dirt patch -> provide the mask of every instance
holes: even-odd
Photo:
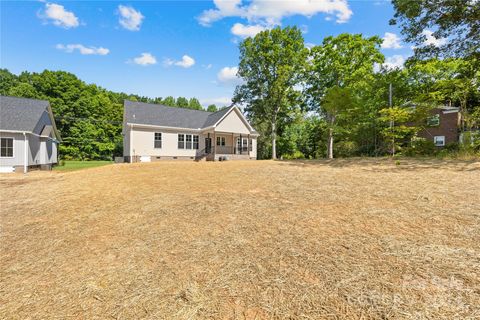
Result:
[[[164,162],[144,164],[120,164],[69,173],[49,172],[33,172],[26,175],[0,175],[1,214],[0,318],[17,319],[71,318],[158,319],[262,319],[281,318],[304,319],[475,319],[480,317],[480,162],[402,161],[400,166],[389,160],[363,160],[310,162],[235,161],[223,162]]]

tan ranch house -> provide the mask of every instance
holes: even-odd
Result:
[[[249,123],[239,108],[234,106],[215,112],[209,112],[182,108],[168,107],[163,105],[142,103],[124,100],[124,109],[123,133],[124,137],[124,158],[126,162],[147,162],[165,160],[205,160],[210,161],[223,160],[257,159],[257,139],[259,135]]]

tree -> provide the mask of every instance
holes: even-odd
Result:
[[[182,108],[188,108],[189,106],[189,101],[184,97],[178,97],[176,101],[176,106]]]
[[[310,61],[307,78],[307,94],[310,102],[314,107],[318,105],[326,91],[334,86],[356,88],[365,86],[373,79],[374,73],[374,67],[376,63],[383,63],[384,57],[379,50],[382,40],[376,36],[368,38],[364,38],[361,34],[341,34],[336,37],[326,37],[323,41],[321,45],[313,47],[310,52]]]
[[[381,117],[378,119],[388,126],[387,126],[381,131],[386,140],[391,144],[391,153],[393,157],[400,146],[400,143],[404,141],[409,135],[413,135],[417,131],[417,128],[411,125],[407,125],[407,122],[411,121],[414,118],[412,112],[408,109],[396,106],[394,107],[388,107],[380,110]]]
[[[178,106],[176,104],[176,102],[175,98],[171,96],[167,96],[162,102],[162,104],[163,104],[167,106],[174,107]]]
[[[400,24],[402,28],[402,33],[407,41],[415,43],[417,47],[414,52],[421,57],[428,57],[440,55],[447,57],[475,57],[478,61],[480,49],[480,2],[475,0],[392,0],[395,12],[394,18],[390,22],[390,24]],[[433,36],[438,39],[441,38],[449,38],[445,43],[437,46],[433,44],[428,45],[424,45],[427,35],[428,29],[434,29]]]
[[[358,121],[361,116],[368,115],[368,117],[376,116],[376,114],[367,109],[368,105],[353,104],[342,107],[335,102],[333,97],[339,98],[346,103],[354,103],[354,96],[363,94],[368,91],[375,77],[374,68],[375,64],[381,63],[385,60],[379,50],[382,40],[377,37],[365,38],[359,34],[342,34],[336,37],[328,37],[324,39],[322,44],[311,49],[309,63],[307,69],[304,93],[309,110],[316,111],[322,116],[327,117],[330,124],[328,144],[328,156],[333,158],[333,146],[335,131],[339,131],[337,120],[338,113],[355,106],[356,110],[351,110],[350,122],[348,126],[352,131],[357,126],[366,122],[371,122],[372,118]],[[328,91],[332,97],[325,97]],[[327,101],[329,102],[326,108],[323,104]]]
[[[212,104],[208,106],[207,109],[208,112],[216,112],[218,110],[216,105],[214,104]]]
[[[7,95],[11,96],[29,98],[36,98],[40,95],[38,93],[32,85],[28,83],[20,83],[12,87],[7,91]]]
[[[337,121],[346,120],[356,106],[356,102],[351,89],[349,88],[342,88],[338,86],[334,86],[328,90],[324,97],[322,104],[322,109],[325,111],[328,124],[328,158],[332,160],[334,156],[333,152],[334,134],[340,129],[337,125]]]
[[[0,95],[8,95],[9,89],[17,85],[18,81],[17,76],[11,73],[6,69],[0,69]]]
[[[245,82],[236,87],[233,103],[242,103],[246,105],[245,110],[250,118],[257,119],[253,122],[267,122],[269,133],[263,132],[271,137],[272,159],[277,159],[276,148],[277,133],[279,121],[291,111],[299,106],[300,94],[296,87],[301,82],[307,53],[301,31],[295,27],[289,27],[283,28],[277,27],[271,30],[262,31],[253,38],[247,38],[240,45],[240,60],[238,74]]]
[[[190,109],[199,110],[203,110],[203,109],[198,99],[196,98],[190,98],[189,103],[188,101],[188,106]]]
[[[314,159],[324,157],[326,153],[326,145],[324,138],[326,135],[327,126],[325,120],[315,115],[306,114],[305,112],[301,112],[295,120],[283,126],[282,129],[281,135],[279,135],[278,150],[279,154],[285,159],[293,159],[297,158]]]
[[[412,60],[407,64],[410,80],[417,90],[416,100],[419,102],[428,103],[435,105],[448,105],[460,107],[460,126],[462,131],[471,129],[473,124],[470,116],[475,110],[479,101],[479,87],[478,83],[480,73],[468,60],[449,58],[441,60],[434,58],[422,61],[420,60]]]

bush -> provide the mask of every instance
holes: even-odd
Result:
[[[305,159],[305,155],[301,152],[300,151],[296,151],[290,154],[286,154],[282,156],[283,159],[288,160],[301,159]]]
[[[334,147],[334,152],[335,156],[342,157],[348,157],[355,156],[358,150],[358,145],[353,141],[341,141],[337,143],[336,143]]]
[[[457,142],[454,142],[446,144],[442,151],[444,150],[448,152],[455,152],[459,150],[459,144]]]
[[[465,132],[461,138],[462,142],[460,145],[460,149],[461,151],[474,152],[480,152],[480,132]]]
[[[415,156],[434,155],[436,151],[436,148],[433,142],[434,141],[427,140],[424,138],[414,137],[411,141],[410,146],[405,148],[403,151],[404,155],[409,156]]]

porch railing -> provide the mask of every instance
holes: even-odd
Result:
[[[240,147],[226,146],[215,146],[215,148],[214,150],[216,154],[248,154],[250,150],[251,149],[247,146]]]
[[[216,154],[234,154],[234,150],[233,146],[215,146],[215,148],[214,149]]]

